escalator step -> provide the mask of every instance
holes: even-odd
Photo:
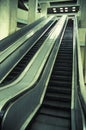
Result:
[[[60,62],[64,64],[65,63],[72,64],[72,57],[71,56],[69,57],[63,56],[59,56],[59,53],[57,59],[56,63]],[[64,54],[63,53],[63,55],[64,55]]]
[[[55,65],[57,67],[61,66],[63,67],[67,67],[70,68],[68,67],[72,68],[72,64],[65,63],[63,64],[60,62],[56,62]]]
[[[61,56],[69,57],[73,55],[71,54],[65,54],[63,55],[62,53],[58,52],[58,55]]]
[[[62,38],[62,45],[65,44],[63,45],[68,45],[72,46],[72,40],[63,39],[65,40],[63,40]]]
[[[53,125],[46,123],[46,124],[42,122],[38,121],[35,121],[33,126],[32,124],[31,127],[26,129],[27,130],[69,130],[69,128],[68,127],[60,126],[56,125],[58,126],[54,125]],[[58,121],[59,120],[61,119],[56,120]],[[60,120],[62,121],[64,120]],[[59,121],[59,122],[60,122],[60,121]]]
[[[69,95],[61,94],[49,93],[48,92],[45,96],[46,101],[47,100],[49,100],[56,101],[54,100],[58,101],[69,102],[70,104],[71,98]]]
[[[60,59],[64,59],[67,58],[68,60],[72,60],[72,56],[71,55],[73,54],[65,54],[67,53],[62,54],[60,51],[58,54],[57,61],[60,57]]]
[[[62,126],[64,125],[60,126],[54,124],[48,123],[37,121],[35,121],[33,126],[32,124],[31,127],[26,129],[27,130],[69,130],[70,126],[68,127],[66,127]],[[59,119],[59,123],[60,122],[65,120],[62,120],[58,118],[57,122]],[[51,121],[52,121],[52,120],[51,119]],[[65,122],[66,122],[67,121],[65,121]],[[67,124],[68,124],[68,123],[67,122]]]
[[[71,54],[72,56],[72,51],[65,51],[65,49],[58,52],[60,53],[67,54]]]
[[[66,118],[70,119],[70,111],[64,110],[59,109],[57,110],[53,108],[54,109],[47,107],[42,107],[39,112],[42,114],[47,115],[54,117]]]
[[[47,124],[52,126],[53,124],[53,126],[62,127],[66,127],[67,128],[68,127],[69,129],[70,125],[70,121],[67,119],[62,118],[58,118],[54,117],[41,114],[39,114],[36,119],[36,121],[41,122],[39,123]],[[48,129],[51,130],[52,130],[52,129]],[[46,128],[45,130],[47,130]],[[37,130],[38,130],[38,129],[37,128]],[[41,130],[41,129],[40,128],[40,130]],[[44,129],[43,128],[43,130],[44,130]],[[55,129],[53,129],[53,130],[54,130]],[[57,130],[57,129],[56,128],[56,130]]]
[[[48,90],[48,92],[57,93],[61,93],[70,95],[71,93],[71,89],[64,88],[51,86],[48,86],[47,92]]]
[[[53,74],[56,75],[60,75],[67,76],[71,76],[72,71],[71,73],[70,71],[70,73],[66,71],[62,71],[58,70],[59,71],[53,71]]]
[[[63,36],[63,41],[64,39],[71,40],[72,40],[72,36],[68,36],[68,33]]]
[[[62,47],[61,46],[60,51],[64,50],[62,51],[67,51],[68,52],[72,51],[72,48],[66,48]]]
[[[72,69],[71,67],[58,66],[55,66],[53,70],[59,71],[58,70],[64,71],[68,71],[69,72],[70,71],[71,73]]]
[[[68,51],[68,53],[70,49],[72,53],[72,47],[73,49],[72,45],[68,45],[64,43],[62,44],[61,44],[59,52],[63,50],[64,51]]]
[[[62,63],[62,65],[66,63],[67,64],[72,64],[72,61],[70,60],[66,60],[60,59],[55,62],[58,63],[58,62]]]
[[[60,86],[58,87],[62,86],[67,87],[71,87],[71,82],[62,81],[64,82],[62,82],[54,80],[51,79],[49,83],[50,86]]]
[[[52,100],[54,101],[50,100],[46,100],[43,102],[43,106],[54,108],[59,109],[57,108],[65,110],[63,109],[70,110],[70,103],[66,102],[59,101],[55,100],[56,101]]]
[[[72,49],[73,47],[69,45],[69,47],[67,44],[67,46],[63,44],[59,47],[61,48],[68,49]]]
[[[72,43],[72,39],[62,39],[62,42],[66,43],[64,44],[68,43]]]
[[[63,57],[65,56],[61,57],[59,55],[57,60],[59,61],[59,60],[64,62],[71,63],[72,57],[71,58],[67,57]]]
[[[53,75],[52,73],[51,79],[54,80],[62,81],[65,82],[63,81],[70,82],[71,82],[72,78],[71,80],[71,77],[67,76],[59,75],[61,76],[57,75]]]

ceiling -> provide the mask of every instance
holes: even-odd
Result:
[[[65,2],[74,1],[76,0],[37,0],[40,2]]]
[[[77,0],[38,0],[38,8],[39,8],[41,3],[44,3],[49,2],[50,3],[50,7],[61,5],[66,5],[64,4],[68,5],[66,4],[72,4],[77,3]],[[27,5],[29,2],[29,0],[18,0],[18,7],[24,10],[28,11],[28,6]]]
[[[38,2],[60,2],[73,1],[77,1],[75,0],[38,0]],[[28,2],[30,0],[22,0]]]

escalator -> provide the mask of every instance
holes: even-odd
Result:
[[[1,88],[0,95],[0,129],[3,130],[20,130],[18,129],[24,130],[26,127],[28,122],[30,122],[32,118],[39,108],[41,103],[40,101],[43,94],[44,93],[47,86],[46,82],[50,74],[51,69],[55,60],[56,55],[59,48],[59,47],[67,22],[66,20],[67,16],[62,16],[62,18],[55,24],[54,28],[52,28],[51,32],[49,32],[48,31],[45,37],[47,37],[43,44],[41,48],[39,49],[37,53],[34,57],[30,63],[25,69],[21,76],[16,81],[9,84],[3,88]],[[38,36],[39,40],[40,45],[42,41],[41,42],[40,37],[39,38]],[[49,36],[47,38],[48,33],[49,33]],[[30,120],[27,119],[30,117]],[[36,40],[37,42],[39,41],[37,40]],[[34,47],[35,43],[33,46]],[[26,55],[25,51],[24,52]],[[29,59],[29,56],[28,57]]]
[[[71,130],[71,105],[72,83],[72,66],[73,48],[73,21],[71,20],[69,20],[63,37],[58,53],[53,69],[51,75],[46,92],[43,103],[39,110],[33,119],[29,124],[26,129],[27,130]]]
[[[45,40],[48,36],[50,32],[55,25],[57,21],[56,19],[54,22],[52,21],[49,22],[45,27],[47,28],[42,37],[41,36],[37,42],[36,42],[34,46],[32,46],[32,47],[20,61],[13,69],[7,76],[0,85],[0,87],[4,87],[3,86],[8,84],[17,79],[18,77],[23,71],[30,61],[35,54],[42,45]],[[50,26],[50,27],[46,27],[48,26]]]

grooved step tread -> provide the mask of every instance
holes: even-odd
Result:
[[[71,67],[58,66],[57,66],[52,69],[58,71],[59,70],[64,71],[68,71],[69,72],[70,71],[71,73],[72,69]]]
[[[66,71],[62,71],[58,70],[59,71],[53,71],[53,75],[55,75],[62,76],[60,75],[67,76],[72,76],[72,71],[71,73]]]
[[[72,57],[71,56],[67,57],[69,56],[60,55],[60,53],[57,58],[59,59],[66,60],[72,60]]]
[[[60,47],[73,49],[73,46],[71,45],[65,45],[63,42],[63,45],[62,43]]]
[[[71,38],[69,39],[62,39],[62,43],[64,43],[70,45],[72,45],[68,43],[71,42],[72,44],[72,39]],[[63,35],[63,37],[64,37],[64,36]]]
[[[64,59],[59,57],[59,59],[57,56],[57,60],[56,63],[61,62],[63,65],[66,61],[66,63],[71,64],[72,64],[72,59],[68,60],[70,59]]]
[[[45,99],[54,101],[58,101],[69,102],[71,101],[71,97],[68,95],[63,94],[59,94],[55,93],[57,94],[53,93],[46,93],[45,98]]]
[[[72,40],[70,39],[71,40],[63,39],[62,40],[62,44],[66,45],[72,45]],[[70,43],[71,44],[69,44],[69,43]]]
[[[53,125],[46,123],[46,124],[43,122],[35,121],[34,125],[33,125],[29,128],[25,130],[69,130],[71,128],[62,126],[58,126],[51,124]]]
[[[71,93],[71,89],[64,88],[51,86],[48,86],[47,91],[50,92],[55,93],[59,93],[60,94],[61,93],[70,95]]]
[[[55,100],[56,101],[52,100],[54,101],[50,100],[46,100],[43,102],[43,106],[55,108],[58,110],[58,107],[60,109],[64,109],[62,110],[66,109],[69,110],[70,108],[70,103],[66,102],[59,101]]]
[[[71,56],[73,52],[69,50],[70,51],[60,50],[59,53],[66,54],[71,54]]]
[[[49,83],[50,86],[53,86],[51,85],[56,86],[60,86],[71,87],[71,82],[62,81],[62,82],[54,80],[51,79]]]
[[[64,64],[61,62],[56,62],[55,65],[57,67],[61,66],[66,67],[72,67],[72,64],[64,63]]]
[[[59,127],[70,127],[70,121],[67,119],[54,117],[46,115],[40,114],[39,114],[36,119],[36,121],[39,121],[41,123],[53,125]]]
[[[71,76],[58,75],[53,75],[52,73],[51,78],[53,80],[60,80],[68,82],[71,82],[72,80]]]
[[[72,53],[72,48],[60,48],[60,51],[64,51],[67,52],[65,51],[70,52],[71,51]]]
[[[72,57],[72,54],[64,54],[63,56],[63,53],[58,52],[58,55],[62,57],[62,56],[67,57]]]
[[[59,110],[52,108],[46,107],[42,107],[39,112],[42,114],[47,115],[54,117],[66,118],[70,119],[71,115],[70,109],[69,111],[61,109],[57,109]]]
[[[61,63],[63,66],[63,64],[67,64],[72,65],[72,59],[63,59],[59,57],[57,57],[57,59],[55,63]]]
[[[64,110],[60,109],[53,109],[50,107],[51,108],[46,107],[42,107],[39,112],[40,112],[40,114],[48,115],[53,117],[57,117],[70,119],[71,115],[71,111]]]

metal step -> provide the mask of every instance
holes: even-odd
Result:
[[[61,94],[49,93],[48,93],[44,96],[46,96],[45,99],[55,101],[55,100],[58,101],[69,102],[70,104],[71,98],[69,95]]]
[[[72,51],[67,51],[69,50],[65,51],[65,47],[63,51],[62,49],[59,53],[68,54],[72,54]]]
[[[58,70],[70,72],[69,71],[71,72],[72,70],[72,68],[70,67],[58,66],[55,66],[53,70],[59,71]]]
[[[61,127],[65,128],[64,127],[68,128],[67,127],[69,128],[70,127],[70,123],[68,119],[62,118],[61,118],[57,117],[59,118],[55,117],[49,116],[41,114],[39,114],[36,119],[36,121],[41,122],[39,123],[47,124],[52,126],[53,125],[54,126]],[[47,130],[46,128],[45,130]],[[37,128],[37,130],[38,130],[38,129]],[[40,130],[41,130],[41,129],[40,128]],[[53,128],[53,130],[54,130],[54,129]],[[56,128],[56,130],[57,130],[57,129]]]
[[[59,71],[53,71],[53,74],[55,75],[59,75],[68,76],[72,76],[70,75],[72,74],[67,71],[57,70]]]
[[[70,109],[70,104],[67,102],[62,101],[64,102],[56,100],[46,100],[43,102],[43,106],[50,107],[48,108],[52,107],[52,110],[54,108],[58,110],[58,108],[61,109],[65,110],[63,109],[68,110]]]
[[[58,85],[67,86],[71,86],[71,82],[62,81],[62,82],[56,80],[52,80],[52,78],[49,83],[49,85],[53,85],[58,86]]]
[[[70,95],[71,93],[71,89],[69,88],[65,88],[52,86],[48,86],[47,92],[48,90],[48,92],[57,93],[61,93]]]
[[[43,106],[40,110],[39,112],[44,115],[48,115],[53,117],[57,117],[70,119],[71,115],[70,109],[69,111],[68,111],[61,109],[63,110],[59,109],[58,108],[58,112],[56,109],[49,107],[45,107]]]

